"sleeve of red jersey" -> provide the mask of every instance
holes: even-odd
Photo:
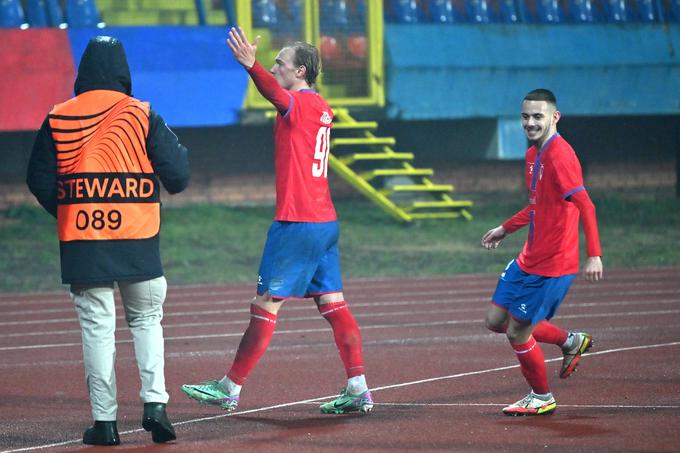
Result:
[[[579,191],[585,190],[583,181],[581,165],[574,152],[570,149],[561,149],[561,151],[553,161],[555,169],[556,181],[564,199],[568,199],[573,194]]]
[[[583,181],[581,165],[574,151],[561,153],[559,158],[555,160],[555,167],[558,183],[564,199],[573,203],[579,211],[586,238],[586,247],[588,256],[601,256],[601,249],[597,224],[595,207],[586,191]]]
[[[273,75],[264,69],[257,60],[254,64],[248,71],[248,72],[259,92],[269,101],[270,101],[281,115],[285,115],[288,111],[292,103],[292,98],[291,94],[280,86]]]
[[[529,223],[530,219],[530,215],[529,213],[530,209],[528,205],[526,207],[518,212],[513,216],[505,221],[502,225],[506,233],[510,234],[516,231]]]
[[[586,190],[582,190],[571,195],[570,201],[576,206],[580,213],[581,222],[583,226],[586,238],[586,249],[588,257],[597,256],[601,256],[601,251],[598,226],[597,227],[596,213],[596,209]]]

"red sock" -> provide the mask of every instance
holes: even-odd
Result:
[[[330,324],[333,330],[335,341],[348,378],[365,374],[363,364],[361,335],[357,324],[350,310],[344,301],[334,303],[320,304],[318,307],[320,313]]]
[[[547,380],[547,374],[544,359],[544,355],[540,347],[536,342],[535,338],[532,335],[527,343],[521,344],[511,344],[516,354],[521,366],[522,373],[534,392],[540,394],[545,394],[550,392]]]
[[[538,342],[545,343],[554,344],[561,347],[566,341],[568,336],[568,332],[553,324],[547,321],[540,321],[534,328],[532,334]]]
[[[266,350],[273,335],[276,325],[277,315],[269,312],[251,303],[250,309],[251,315],[250,323],[243,336],[240,343],[233,363],[227,375],[235,384],[242,385],[250,373]]]

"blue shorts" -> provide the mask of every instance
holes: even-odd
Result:
[[[274,221],[269,230],[260,265],[257,289],[257,294],[262,295],[267,292],[274,298],[284,299],[292,297],[308,297],[342,291],[342,285],[338,247],[339,227],[336,221],[320,223]]]
[[[548,277],[530,274],[523,271],[514,259],[512,260],[501,275],[492,299],[493,303],[507,310],[517,320],[535,324],[543,320],[552,318],[565,297],[576,274],[572,274],[558,277]]]

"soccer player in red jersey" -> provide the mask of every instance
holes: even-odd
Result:
[[[231,28],[227,42],[234,56],[246,69],[259,91],[277,110],[275,130],[276,214],[265,244],[259,272],[257,295],[252,302],[250,323],[242,338],[232,366],[222,379],[182,386],[182,391],[190,397],[203,403],[218,405],[227,411],[237,408],[241,387],[269,344],[275,329],[277,314],[284,301],[290,298],[313,297],[321,314],[330,324],[349,381],[338,398],[319,407],[323,413],[369,412],[374,405],[364,375],[361,334],[343,295],[338,248],[339,229],[328,186],[327,173],[330,133],[334,111],[312,87],[322,67],[318,50],[308,43],[297,42],[280,50],[270,71],[266,71],[255,58],[259,37],[251,44],[241,29]]]
[[[593,343],[590,335],[584,332],[568,332],[549,322],[564,298],[579,268],[579,218],[584,228],[587,246],[587,258],[584,269],[585,278],[589,281],[600,281],[603,271],[595,208],[584,187],[580,163],[573,149],[557,132],[557,124],[561,116],[553,93],[544,89],[536,89],[527,94],[522,103],[521,122],[530,145],[526,153],[526,167],[525,174],[528,193],[528,205],[501,225],[488,231],[482,238],[481,245],[488,249],[496,248],[508,234],[528,225],[528,238],[519,256],[510,262],[501,275],[486,316],[486,326],[494,332],[505,333],[519,360],[522,373],[533,390],[524,398],[502,410],[507,415],[539,415],[552,413],[557,406],[549,387],[543,353],[537,342],[551,343],[561,347],[564,355],[560,377],[567,378],[575,369],[582,355]]]

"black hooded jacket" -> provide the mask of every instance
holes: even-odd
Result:
[[[146,280],[163,275],[159,247],[159,233],[146,239],[105,240],[82,240],[60,241],[61,266],[63,283],[80,284]],[[106,90],[101,93],[119,92],[131,97],[132,92],[130,71],[122,44],[115,38],[100,36],[90,40],[80,62],[74,88],[76,97],[95,90]],[[157,193],[158,178],[167,191],[172,194],[180,192],[186,188],[189,180],[188,152],[158,114],[148,108],[148,128],[145,139],[148,158],[154,173],[150,175]],[[58,196],[58,152],[48,114],[37,134],[27,169],[27,185],[38,201],[50,214],[57,217],[59,203]]]

